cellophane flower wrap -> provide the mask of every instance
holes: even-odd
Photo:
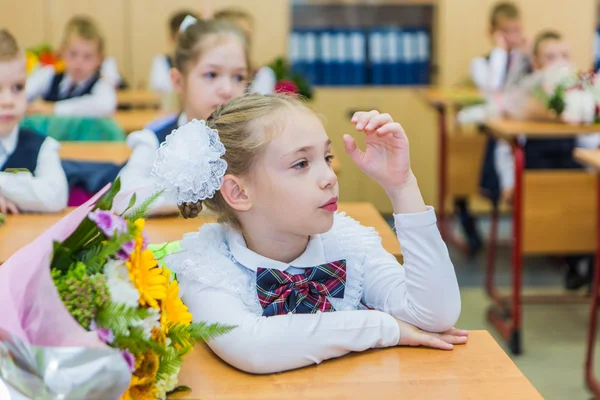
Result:
[[[208,340],[228,332],[232,327],[192,322],[192,316],[180,298],[178,282],[168,269],[160,264],[148,245],[144,232],[145,214],[159,194],[148,199],[137,209],[131,209],[136,202],[134,194],[126,211],[119,216],[111,211],[113,200],[119,191],[120,184],[118,179],[110,188],[106,188],[85,204],[73,211],[35,240],[17,252],[0,267],[0,364],[0,377],[12,391],[31,399],[164,399],[169,392],[177,389],[177,377],[184,357],[198,340]]]
[[[568,64],[560,63],[534,73],[535,83],[532,87],[532,94],[539,102],[563,122],[574,124],[589,124],[599,121],[598,105],[600,98],[600,81],[595,72],[577,72],[575,68]]]

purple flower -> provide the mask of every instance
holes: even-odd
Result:
[[[116,255],[117,258],[121,260],[125,261],[129,260],[132,253],[134,252],[135,248],[135,241],[129,241],[124,244],[121,248]]]
[[[131,372],[134,372],[135,370],[135,359],[133,355],[127,350],[121,350],[121,353],[123,357],[127,363],[129,367]]]
[[[88,215],[88,218],[94,222],[95,222],[98,227],[106,236],[110,238],[114,236],[115,232],[120,234],[127,232],[127,221],[121,217],[116,215],[109,211],[101,210],[95,210]]]
[[[98,327],[95,321],[92,321],[90,325],[90,329],[91,331],[95,331],[97,333],[98,337],[103,343],[110,344],[115,340],[115,337],[113,333],[110,329],[102,328]]]

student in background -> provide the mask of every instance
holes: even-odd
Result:
[[[251,46],[254,33],[254,28],[255,24],[253,16],[245,10],[237,8],[229,8],[216,12],[213,19],[228,21],[237,25],[245,34]],[[266,65],[256,70],[253,78],[248,89],[249,93],[272,94],[275,92],[275,88],[277,81],[274,71]]]
[[[572,154],[575,147],[589,148],[597,148],[600,144],[600,133],[591,135],[582,135],[572,138],[540,139],[520,139],[525,147],[525,164],[527,169],[578,169],[582,167],[573,158]],[[536,74],[540,73],[545,69],[561,64],[571,64],[570,47],[558,32],[549,30],[541,33],[536,37],[533,49],[532,62],[533,73],[522,80],[519,86],[531,87],[530,82],[538,82]],[[513,205],[514,189],[514,158],[509,143],[500,139],[496,144],[494,153],[493,166],[488,166],[487,176],[495,175],[498,182],[498,189],[494,186],[487,186],[488,191],[499,190],[491,195],[510,205]],[[575,256],[566,258],[568,267],[565,285],[567,289],[577,289],[591,281],[591,257]],[[522,119],[537,119],[541,114],[541,109],[532,105],[514,111],[519,113],[518,117]],[[516,92],[518,97],[529,90],[521,91],[519,87],[515,87],[511,90],[506,89],[505,98],[511,97],[511,91]]]
[[[170,75],[170,71],[173,66],[173,53],[175,50],[179,34],[179,29],[186,16],[191,16],[197,19],[200,19],[199,14],[189,11],[182,10],[172,15],[169,21],[169,36],[168,40],[169,44],[169,50],[167,54],[156,55],[153,61],[150,75],[149,88],[155,92],[164,93],[169,93],[173,91],[173,88]]]
[[[20,50],[14,37],[6,30],[0,28],[0,212],[16,214],[20,212],[59,212],[67,206],[68,188],[59,155],[60,144],[55,140],[19,126],[20,121],[24,116],[27,105],[25,89],[26,85],[26,64],[24,51]]]
[[[510,2],[502,2],[496,4],[491,10],[489,22],[489,31],[493,47],[491,51],[484,56],[479,56],[473,59],[470,66],[471,77],[476,86],[488,101],[487,105],[476,106],[467,108],[461,111],[458,116],[458,121],[463,124],[480,123],[491,114],[495,114],[492,98],[504,88],[516,85],[519,81],[530,69],[530,59],[527,40],[523,33],[522,23],[519,10],[516,5]],[[469,244],[471,255],[476,253],[482,248],[482,239],[476,225],[476,220],[469,210],[467,199],[458,197],[455,201],[455,206],[465,235]],[[483,170],[482,181],[496,186],[495,176],[488,176],[484,174],[493,164],[493,157],[496,141],[490,138],[487,143]],[[492,196],[486,185],[482,182],[482,194],[487,197]],[[493,203],[497,204],[498,198],[492,198]]]
[[[103,61],[104,41],[99,29],[93,21],[86,17],[78,16],[71,19],[66,26],[62,46],[62,56],[66,65],[66,72],[57,74],[51,66],[39,69],[30,76],[27,83],[27,98],[31,103],[26,112],[33,114],[53,114],[63,116],[73,116],[102,117],[112,115],[116,109],[117,103],[115,88],[100,77],[100,67]]]
[[[155,181],[151,174],[158,149],[172,131],[194,119],[205,120],[220,106],[244,94],[247,88],[248,70],[248,46],[246,36],[234,25],[224,21],[199,21],[192,17],[187,17],[182,24],[173,60],[174,66],[171,70],[171,79],[174,90],[179,96],[182,108],[179,114],[153,122],[146,129],[131,133],[126,140],[132,151],[131,157],[120,173],[123,192],[136,192],[140,201],[156,191]],[[177,201],[165,195],[160,198],[153,210],[154,214],[178,213]]]
[[[470,66],[471,77],[478,89],[487,95],[495,93],[504,87],[518,82],[530,69],[530,55],[529,42],[523,34],[522,23],[519,10],[513,3],[507,2],[495,4],[490,16],[490,34],[493,47],[488,54],[473,59]]]

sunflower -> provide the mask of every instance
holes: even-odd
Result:
[[[129,388],[122,396],[120,400],[156,400],[156,395],[155,380],[159,365],[159,357],[153,350],[148,350],[136,358],[136,368],[132,376]]]
[[[168,326],[171,324],[180,323],[188,327],[192,321],[192,316],[187,307],[179,297],[179,287],[177,279],[173,279],[168,285],[165,299],[162,302],[162,307],[161,324],[164,330],[168,332]],[[163,275],[168,279],[170,279],[170,271],[165,267],[163,270]]]
[[[158,263],[153,254],[150,250],[144,249],[144,243],[143,230],[145,223],[144,219],[139,219],[134,222],[136,227],[135,248],[126,264],[128,268],[130,278],[140,293],[140,305],[144,306],[148,306],[156,309],[159,308],[158,300],[165,299],[167,292],[168,279],[163,273],[162,269],[157,266]]]

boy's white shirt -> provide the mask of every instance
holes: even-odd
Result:
[[[186,234],[181,242],[183,250],[168,256],[164,263],[177,274],[182,290],[182,297],[196,322],[205,321],[238,326],[232,332],[209,342],[209,346],[224,360],[237,368],[253,373],[272,373],[301,367],[356,351],[397,345],[400,339],[400,331],[395,317],[429,331],[439,332],[452,328],[460,313],[460,295],[454,269],[446,247],[437,228],[434,210],[429,206],[426,212],[394,216],[398,238],[401,243],[405,262],[402,266],[382,246],[380,237],[373,228],[367,228],[343,214],[336,214],[333,227],[328,233],[312,236],[305,253],[289,265],[265,258],[249,250],[240,234],[232,229],[216,224],[204,225],[199,232]],[[256,293],[256,267],[267,267],[279,269],[292,274],[302,273],[302,268],[340,260],[345,258],[347,265],[347,283],[343,299],[329,298],[337,311],[332,313],[294,314],[264,317]],[[361,309],[361,302],[374,310]]]
[[[496,116],[496,107],[494,95],[504,89],[513,87],[518,84],[524,75],[528,61],[528,57],[518,50],[513,50],[510,52],[511,58],[511,66],[507,71],[507,67],[509,52],[500,48],[494,48],[487,58],[480,56],[473,59],[470,65],[470,75],[477,88],[486,99],[487,104],[467,107],[460,111],[457,116],[459,123],[466,124],[481,123],[488,117],[492,117]]]
[[[16,204],[21,211],[28,212],[58,212],[66,208],[68,200],[69,190],[67,180],[62,167],[59,153],[60,145],[54,138],[46,137],[39,151],[36,169],[33,174],[29,172],[22,172],[14,173],[0,172],[0,194],[10,201]],[[19,129],[17,125],[8,136],[0,137],[0,145],[4,151],[0,151],[0,166],[4,164],[7,159],[17,148]]]
[[[54,107],[54,111],[55,115],[64,116],[74,116],[103,117],[113,115],[117,107],[117,98],[115,88],[111,84],[100,78],[93,87],[90,94],[55,102]],[[34,71],[27,80],[26,89],[27,100],[32,101],[43,97],[50,89],[55,73],[53,66],[47,66]],[[71,85],[72,79],[66,74],[59,86],[60,92],[66,92]],[[88,81],[79,84],[77,90],[79,90],[85,86]]]

